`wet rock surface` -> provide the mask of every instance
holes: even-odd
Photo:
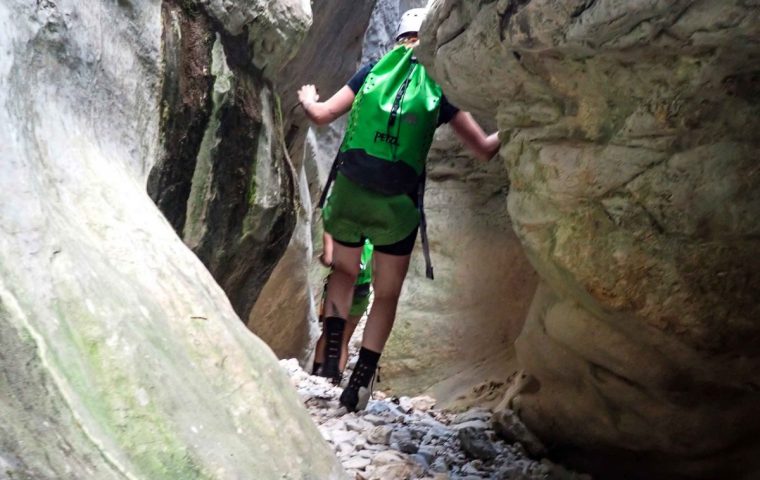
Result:
[[[377,388],[365,411],[350,413],[338,404],[341,388],[332,385],[323,378],[309,375],[301,369],[295,359],[280,360],[280,365],[287,373],[323,437],[331,446],[350,477],[360,480],[418,479],[441,480],[516,479],[525,480],[590,480],[591,476],[574,473],[539,456],[531,457],[524,446],[517,442],[511,443],[497,436],[493,428],[491,411],[483,408],[475,408],[459,413],[435,408],[435,399],[428,396],[410,397],[389,397]],[[525,433],[512,433],[513,439]]]

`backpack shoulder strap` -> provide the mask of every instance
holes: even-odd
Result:
[[[426,220],[424,210],[424,199],[426,175],[426,170],[424,170],[420,180],[418,188],[418,206],[420,217],[420,233],[423,251],[426,267],[426,277],[434,281],[434,274],[430,252],[429,243],[426,226]]]
[[[326,183],[322,191],[318,204],[318,208],[323,209],[331,186],[335,179],[337,175],[340,165],[340,155],[336,155],[331,167]]]

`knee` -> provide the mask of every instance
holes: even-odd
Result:
[[[373,288],[373,301],[376,302],[380,301],[395,302],[397,303],[399,299],[401,291],[401,285],[392,285],[379,288]]]
[[[358,262],[354,265],[347,262],[340,262],[336,261],[333,266],[333,272],[336,273],[347,276],[348,277],[355,281],[358,275],[360,268],[360,266]]]

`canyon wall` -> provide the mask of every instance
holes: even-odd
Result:
[[[285,249],[293,219],[293,200],[276,99],[268,79],[288,58],[291,47],[302,39],[312,19],[307,2],[182,2],[182,6],[152,1],[81,3],[63,0],[34,2],[13,1],[0,3],[0,165],[0,468],[0,477],[31,479],[343,478],[342,472],[293,391],[270,349],[247,330],[233,310],[234,303],[248,301],[233,294],[252,290],[251,269],[265,271],[278,254],[259,250],[263,244]],[[204,266],[174,232],[181,223],[194,247],[217,257],[203,259],[212,267],[248,277],[231,290],[232,305]],[[154,186],[166,180],[165,186],[194,187],[190,216],[178,208],[164,217],[145,191],[150,182],[155,199],[172,192]],[[195,167],[185,165],[177,181],[163,179],[159,172],[171,158],[186,160],[194,148],[204,152]],[[230,234],[211,239],[195,221],[213,212]],[[226,188],[249,192],[249,204],[225,204],[219,193]],[[259,264],[241,265],[230,259],[242,252],[254,251]],[[228,161],[227,177],[208,174]],[[280,220],[255,225],[255,214]]]
[[[752,478],[760,472],[757,417],[760,316],[760,245],[758,151],[760,124],[760,21],[758,2],[658,1],[639,2],[518,0],[498,2],[438,0],[424,28],[420,57],[456,104],[495,117],[505,141],[500,154],[510,175],[509,212],[515,230],[542,281],[517,346],[518,361],[531,377],[510,404],[558,455],[611,478]]]

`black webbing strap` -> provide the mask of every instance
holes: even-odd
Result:
[[[426,220],[424,210],[424,197],[425,189],[426,171],[423,171],[418,188],[418,207],[420,215],[420,232],[424,258],[425,258],[426,270],[426,277],[432,280],[434,279],[434,273],[430,253],[428,236],[427,235]]]
[[[323,209],[329,190],[337,175],[340,164],[339,158],[341,157],[339,153],[335,158],[332,165],[328,178],[319,200],[318,204],[318,208]]]

